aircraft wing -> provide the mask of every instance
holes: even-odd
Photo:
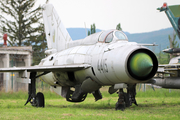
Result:
[[[157,72],[157,73],[166,74],[170,74],[174,75],[175,73],[170,72],[158,71]]]
[[[179,68],[180,64],[161,64],[163,65],[158,65],[158,68],[157,73],[166,74],[174,74],[176,73],[168,72],[166,71],[168,70],[173,71],[177,71],[180,67]]]
[[[91,67],[91,65],[87,64],[74,64],[72,65],[62,65],[46,66],[42,66],[36,65],[38,66],[23,67],[18,67],[4,68],[0,68],[0,72],[19,72],[23,71],[32,72],[42,72],[49,71],[47,72],[58,71],[56,70],[61,71],[74,71],[84,69]]]

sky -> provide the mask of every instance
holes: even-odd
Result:
[[[172,27],[169,21],[164,12],[158,12],[157,8],[162,6],[165,1],[168,5],[173,5],[180,4],[180,0],[49,0],[49,3],[53,4],[63,23],[66,28],[85,28],[85,25],[89,29],[91,24],[95,23],[97,29],[106,30],[111,29],[115,29],[118,23],[120,23],[123,30],[124,31],[131,33],[137,33],[148,32],[162,29]],[[37,0],[37,4],[43,4],[47,1],[45,0]]]

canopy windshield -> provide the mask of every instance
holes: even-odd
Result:
[[[126,40],[127,41],[128,40],[126,35],[122,32],[117,30],[109,30],[102,32],[100,36],[99,37],[99,42],[102,42],[109,43],[115,40]]]

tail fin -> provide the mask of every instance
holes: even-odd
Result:
[[[60,18],[59,17],[52,4],[46,4],[45,6],[44,4],[43,11],[43,17],[45,29],[46,36],[48,48],[51,52],[51,53],[56,51],[60,51],[66,49],[67,47],[67,42],[72,41],[72,40],[68,32],[62,23]]]
[[[180,40],[180,5],[167,6],[167,5],[165,2],[161,8],[159,8],[157,9],[161,11],[159,12],[164,11],[165,11],[166,14],[173,27],[176,32],[176,33],[178,36]]]

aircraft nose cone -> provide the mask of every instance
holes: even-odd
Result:
[[[137,53],[133,55],[130,60],[130,66],[131,72],[135,75],[139,77],[144,77],[148,75],[152,71],[153,67],[153,62],[151,58],[148,54],[144,53]]]

